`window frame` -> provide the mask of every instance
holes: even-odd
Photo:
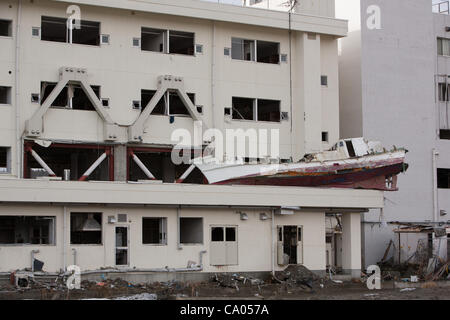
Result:
[[[205,243],[205,229],[204,231],[205,225],[205,219],[202,217],[198,217],[182,216],[184,217],[180,217],[178,222],[180,227],[179,230],[178,239],[179,237],[179,244],[182,246],[203,246]],[[201,236],[202,238],[201,242],[193,242],[195,243],[189,242],[182,242],[181,235],[181,220],[184,219],[197,219],[201,220],[202,234]]]
[[[69,212],[69,228],[68,226],[69,232],[69,237],[68,242],[69,246],[74,247],[100,247],[105,245],[105,239],[104,241],[105,231],[105,224],[104,213],[102,212]],[[99,232],[101,232],[100,239],[101,240],[99,244],[92,244],[94,243],[88,244],[77,244],[72,242],[72,214],[87,214],[85,215],[94,214],[99,214],[101,218],[101,223],[100,223],[102,230]]]
[[[141,230],[142,234],[142,239],[141,237],[142,242],[141,244],[145,246],[168,246],[168,217],[155,217],[143,216],[142,219],[142,226]],[[160,231],[159,229],[159,234],[163,235],[161,240],[160,238],[160,243],[145,243],[144,240],[144,221],[145,219],[158,220]]]
[[[48,238],[49,236],[49,241],[50,243],[50,238],[52,241],[52,243],[44,244],[21,243],[0,243],[0,248],[3,247],[56,247],[57,245],[57,226],[56,228],[57,222],[56,218],[58,217],[49,215],[50,216],[40,215],[6,215],[1,217],[5,217],[14,218],[20,217],[25,218],[43,218],[48,219],[53,221],[52,229],[54,229],[49,233]],[[53,236],[53,238],[52,239],[50,237],[51,232]],[[49,228],[50,230],[50,225]]]
[[[0,35],[1,38],[5,38],[9,39],[13,38],[14,34],[14,21],[11,19],[6,19],[0,18],[0,21],[3,21],[9,23],[8,28],[8,34],[10,35]]]
[[[281,117],[281,100],[274,99],[260,98],[256,98],[237,96],[232,96],[231,119],[233,121],[244,121],[248,122],[265,123],[280,124],[282,120]],[[261,120],[258,119],[259,107],[259,102],[260,100],[278,102],[279,106],[279,121],[275,121]],[[234,108],[233,99],[249,99],[253,100],[253,119],[242,119],[234,118],[233,115]]]

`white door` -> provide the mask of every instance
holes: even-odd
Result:
[[[128,226],[116,226],[115,231],[115,262],[116,266],[129,266],[129,230]]]
[[[298,236],[297,253],[297,264],[302,264],[304,263],[303,258],[303,227],[301,226],[299,226],[297,232],[298,232]]]
[[[214,266],[234,265],[238,265],[238,251],[237,230],[237,226],[211,226],[211,230],[210,255],[210,264]]]

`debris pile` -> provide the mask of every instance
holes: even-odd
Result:
[[[214,282],[217,282],[219,286],[236,289],[238,292],[240,286],[260,286],[266,283],[262,280],[247,276],[235,274],[228,274],[216,274],[210,279]]]
[[[294,285],[306,287],[310,289],[313,289],[320,286],[322,289],[324,280],[322,278],[315,274],[305,267],[301,265],[289,265],[285,270],[280,272],[276,272],[275,279],[279,281],[283,281],[290,285]]]

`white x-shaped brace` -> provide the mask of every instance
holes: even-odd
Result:
[[[114,123],[110,116],[103,106],[101,102],[92,89],[89,83],[86,69],[67,67],[62,67],[59,71],[60,80],[44,102],[40,107],[33,115],[30,119],[26,121],[25,128],[25,134],[29,137],[40,137],[43,131],[43,117],[58,96],[68,83],[76,83],[80,85],[97,112],[105,124],[104,129],[104,137],[105,141],[116,141],[118,137],[118,125]]]
[[[185,91],[183,78],[168,75],[158,77],[158,88],[156,92],[136,121],[128,129],[128,138],[129,142],[142,142],[143,138],[142,137],[144,133],[144,126],[154,109],[160,100],[168,90],[176,91],[182,102],[186,107],[190,115],[194,121],[202,121],[202,117],[190,99]],[[202,124],[205,129],[206,127],[204,121]]]

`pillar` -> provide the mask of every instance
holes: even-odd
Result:
[[[126,181],[127,179],[127,147],[123,145],[117,145],[119,146],[114,146],[114,175],[115,181]]]
[[[361,224],[360,213],[345,213],[342,217],[342,266],[344,274],[351,274],[353,278],[360,278],[361,272]]]

